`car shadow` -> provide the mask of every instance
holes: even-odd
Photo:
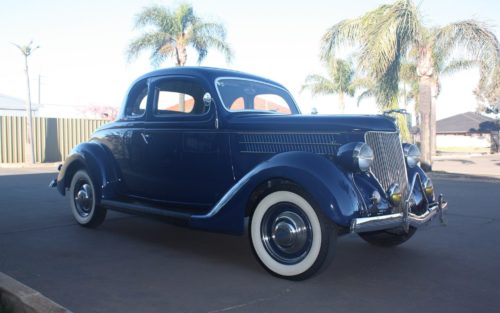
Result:
[[[99,229],[99,231],[110,233],[124,237],[128,240],[138,241],[151,247],[181,254],[186,257],[192,257],[198,259],[205,259],[205,261],[213,261],[224,264],[241,265],[250,268],[258,268],[259,265],[253,260],[250,244],[246,236],[235,236],[217,233],[212,233],[180,226],[150,217],[137,216],[131,215],[131,218],[120,218],[105,222]]]
[[[128,240],[135,241],[154,249],[164,249],[167,254],[175,253],[186,259],[195,259],[202,264],[213,262],[227,268],[235,268],[266,278],[271,277],[259,264],[252,252],[247,232],[242,236],[234,236],[189,229],[145,217],[136,217],[132,218],[116,219],[102,225],[99,231],[124,237]],[[314,276],[310,281],[323,281],[327,284],[337,284],[344,280],[348,281],[355,277],[386,275],[394,269],[411,262],[416,263],[426,252],[418,247],[412,246],[402,246],[388,249],[373,246],[354,235],[347,235],[339,238],[335,247],[334,256],[330,263],[322,270],[320,275]],[[336,281],[331,281],[334,276]]]

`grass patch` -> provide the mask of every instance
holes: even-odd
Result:
[[[452,152],[471,153],[489,153],[491,148],[487,147],[453,147],[449,146],[451,147],[438,147],[437,149],[437,153],[444,152],[444,153],[448,152]]]

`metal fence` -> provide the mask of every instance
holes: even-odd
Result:
[[[88,140],[93,131],[108,121],[104,120],[79,119],[65,118],[42,118],[36,117],[32,119],[33,135],[36,162],[56,162],[64,160],[74,146],[81,142]],[[0,116],[0,163],[23,163],[25,158],[26,117],[10,116]]]

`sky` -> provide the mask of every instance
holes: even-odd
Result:
[[[153,69],[149,62],[148,53],[144,53],[134,61],[128,62],[125,53],[128,43],[140,33],[134,29],[134,18],[141,9],[152,4],[161,4],[175,9],[180,1],[120,0],[88,0],[84,1],[44,0],[0,0],[0,94],[25,99],[26,89],[23,56],[12,43],[24,45],[32,41],[39,47],[29,59],[33,103],[37,103],[39,95],[42,104],[51,104],[81,106],[120,106],[126,91],[134,79]],[[206,19],[223,23],[228,31],[227,40],[234,52],[234,58],[229,65],[217,51],[211,51],[201,65],[233,69],[248,72],[275,80],[286,86],[297,101],[303,112],[307,113],[315,106],[320,113],[339,113],[336,96],[313,97],[306,91],[300,91],[306,76],[313,73],[326,74],[319,59],[320,40],[326,29],[346,18],[353,18],[390,1],[366,0],[334,1],[315,0],[301,1],[277,1],[191,0],[195,13]],[[451,22],[473,18],[492,24],[495,35],[500,38],[500,1],[488,0],[464,1],[438,0],[424,0],[417,3],[427,26],[441,26]],[[437,119],[477,109],[472,90],[476,87],[479,76],[476,68],[442,78],[442,90],[437,102]],[[347,98],[345,113],[377,113],[373,100],[362,101],[358,108],[355,98]],[[187,65],[196,65],[196,55],[190,52]],[[161,67],[174,66],[173,61],[167,61]]]

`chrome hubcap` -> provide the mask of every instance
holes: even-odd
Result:
[[[284,264],[295,264],[303,260],[311,248],[312,240],[312,235],[311,226],[307,217],[301,209],[290,203],[280,203],[271,207],[264,216],[261,227],[261,239],[268,253],[276,260]]]
[[[303,248],[307,238],[307,229],[304,220],[297,214],[293,212],[283,212],[276,219],[273,226],[272,239],[278,248],[288,253],[294,253]]]
[[[91,213],[93,205],[93,195],[91,186],[85,182],[80,183],[78,188],[75,188],[75,193],[74,197],[75,205],[79,215],[83,217],[87,217]]]

